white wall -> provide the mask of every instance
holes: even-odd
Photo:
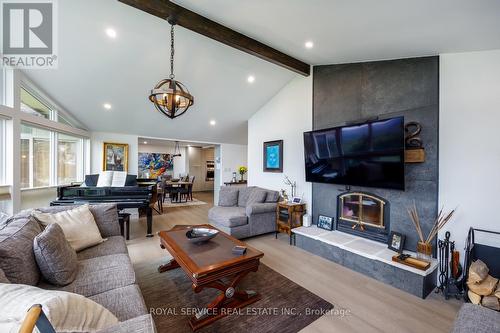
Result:
[[[138,169],[138,135],[133,135],[103,132],[91,132],[91,174],[99,173],[102,171],[103,161],[103,142],[116,143],[121,143],[128,144],[128,173],[137,175]]]
[[[188,166],[188,156],[186,147],[181,147],[180,149],[181,157],[174,157],[174,163],[173,174],[176,178],[180,174],[187,174],[189,169]],[[138,148],[138,152],[151,153],[174,154],[175,150],[175,144],[170,145],[168,144],[163,145],[139,144]]]
[[[240,175],[237,169],[241,166],[247,166],[247,162],[248,148],[246,145],[226,144],[220,144],[220,156],[221,160],[220,173],[221,184],[231,181],[233,172],[237,172],[237,179],[240,179]],[[243,176],[246,180],[247,175]]]
[[[469,227],[481,228],[500,231],[500,218],[495,212],[500,203],[500,140],[497,136],[500,122],[500,50],[479,52],[443,54],[440,59],[440,114],[439,205],[449,209],[459,207],[455,217],[440,234],[441,239],[448,229],[459,250],[463,249]],[[496,237],[496,246],[500,246],[500,238]]]
[[[248,163],[249,171],[248,178],[249,184],[275,190],[286,189],[290,194],[290,188],[284,184],[284,174],[297,183],[297,195],[302,196],[307,204],[311,204],[312,192],[312,184],[305,182],[305,176],[303,142],[303,132],[312,130],[312,76],[306,78],[298,76],[287,85],[255,114],[248,120]],[[283,165],[283,173],[263,173],[263,141],[284,140]]]

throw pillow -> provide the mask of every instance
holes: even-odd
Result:
[[[1,229],[6,225],[10,218],[10,216],[9,215],[5,213],[0,211],[0,229]]]
[[[250,206],[253,204],[258,203],[262,203],[265,201],[267,194],[267,192],[266,191],[261,189],[256,188],[252,191],[251,191],[248,197],[246,207]]]
[[[238,200],[238,206],[241,207],[246,207],[248,199],[251,193],[254,191],[255,187],[241,187],[239,191]]]
[[[61,291],[46,290],[30,286],[14,284],[0,284],[0,310],[0,332],[18,332],[20,326],[23,321],[27,311],[33,304],[41,304],[45,314],[52,325],[57,332],[93,332],[110,327],[118,323],[118,319],[107,309],[91,300],[80,295]]]
[[[237,188],[225,187],[221,187],[220,191],[219,192],[219,201],[218,206],[225,207],[233,207],[238,205],[238,195],[239,191]]]
[[[30,218],[20,218],[10,221],[0,232],[0,266],[8,280],[12,283],[19,284],[36,285],[40,277],[40,273],[34,257],[33,246],[33,240],[41,231],[39,224],[34,220]]]
[[[48,213],[42,213],[36,210],[32,212],[32,216],[36,218],[42,225],[46,226],[50,224],[56,223],[60,225],[68,242],[75,251],[79,251],[92,246],[102,243],[104,240],[101,235],[95,221],[94,217],[89,209],[89,205],[83,205],[75,208],[52,214]]]
[[[43,277],[50,283],[59,286],[64,286],[74,281],[78,267],[78,262],[76,252],[70,245],[66,239],[63,230],[58,224],[54,223],[49,225],[42,233],[35,237],[34,242],[34,248],[35,258]]]
[[[266,199],[265,202],[270,203],[274,203],[278,202],[280,196],[279,192],[275,191],[267,191]]]
[[[0,270],[0,283],[10,283],[10,282],[6,276],[5,275],[4,271],[1,268]]]

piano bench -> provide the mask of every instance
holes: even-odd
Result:
[[[119,218],[119,222],[121,235],[124,236],[128,241],[130,238],[130,215],[132,214],[126,213],[120,213],[118,214]]]

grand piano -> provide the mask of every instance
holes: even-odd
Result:
[[[146,237],[153,237],[152,231],[153,213],[153,208],[156,201],[156,194],[157,184],[151,180],[140,182],[138,178],[137,186],[113,187],[101,187],[87,186],[83,187],[78,184],[74,184],[67,186],[60,186],[57,190],[57,199],[51,202],[50,206],[59,206],[85,204],[95,204],[112,203],[117,205],[118,210],[129,208],[137,208],[141,212],[145,212],[147,219],[147,233]]]

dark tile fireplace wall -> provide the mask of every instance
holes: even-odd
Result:
[[[348,64],[315,66],[313,70],[313,130],[343,125],[347,122],[376,117],[385,118],[403,115],[406,122],[417,121],[424,127],[420,136],[423,140],[426,156],[426,163],[414,164],[406,164],[406,191],[352,186],[351,190],[373,193],[389,201],[390,205],[390,229],[407,235],[405,249],[415,251],[418,239],[414,228],[406,210],[415,200],[425,234],[430,230],[433,220],[437,214],[438,186],[438,159],[439,57],[423,57],[406,59]],[[313,221],[317,221],[318,214],[335,217],[337,213],[337,197],[345,187],[337,185],[313,183],[312,202]]]

